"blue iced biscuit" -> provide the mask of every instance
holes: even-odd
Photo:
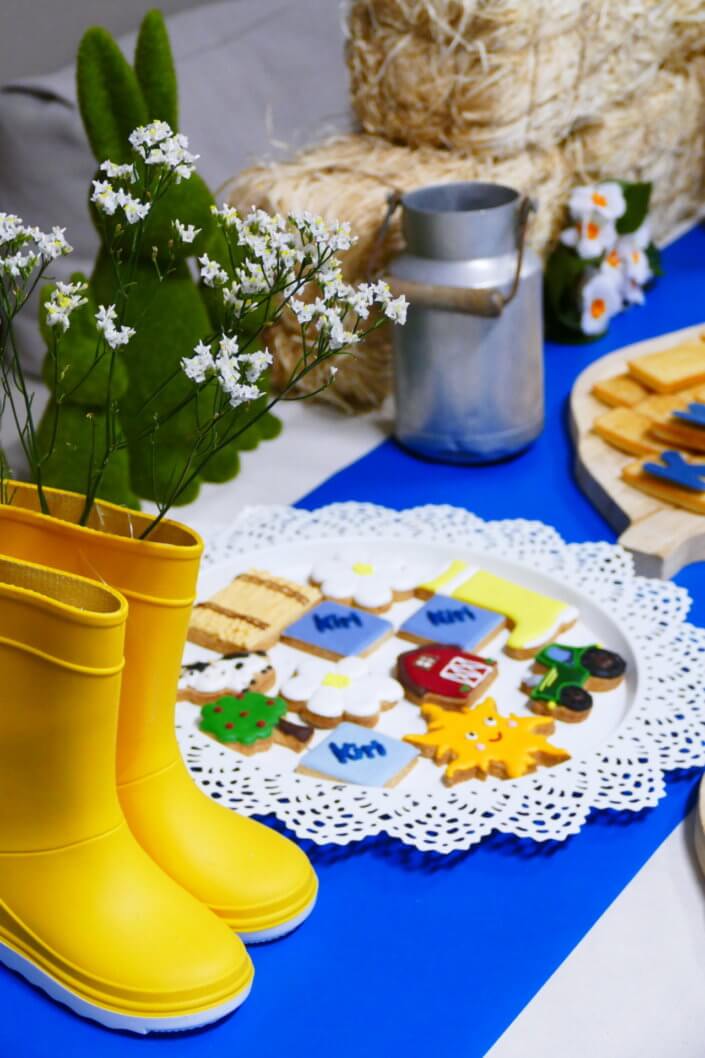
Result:
[[[402,638],[419,643],[434,643],[458,647],[462,650],[471,652],[480,648],[504,627],[506,619],[503,615],[444,595],[435,595],[410,617],[399,629],[398,635]]]
[[[283,641],[319,656],[333,660],[354,655],[368,655],[393,632],[393,627],[390,622],[373,614],[331,601],[323,601],[287,628],[282,635]]]
[[[408,771],[418,755],[418,750],[408,744],[380,732],[345,721],[302,758],[297,770],[305,774],[356,784],[381,787],[395,785]]]
[[[663,465],[649,462],[643,465],[643,469],[646,473],[664,480],[668,483],[688,489],[695,492],[705,492],[705,463],[687,463],[680,452],[668,450],[659,455]]]

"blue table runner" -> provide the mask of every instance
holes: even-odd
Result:
[[[464,854],[422,854],[380,837],[343,849],[307,846],[321,879],[321,899],[312,919],[290,938],[252,950],[257,972],[253,993],[241,1010],[217,1027],[177,1036],[140,1039],[104,1031],[55,1005],[15,975],[0,969],[0,1055],[20,1058],[132,1056],[158,1052],[180,1058],[215,1056],[262,1058],[420,1058],[424,1053],[480,1058],[539,989],[689,810],[698,776],[690,773],[669,778],[667,797],[655,808],[630,817],[597,812],[578,835],[561,844],[539,845],[496,835]],[[532,448],[517,459],[489,467],[467,468],[422,462],[388,441],[317,488],[299,503],[307,509],[342,500],[371,501],[397,508],[429,503],[451,503],[488,518],[520,517],[540,519],[555,526],[567,540],[615,539],[612,531],[579,490],[572,477],[572,448],[567,432],[566,403],[574,378],[590,361],[623,345],[705,320],[705,233],[697,228],[664,252],[666,275],[649,294],[647,305],[616,318],[607,337],[587,346],[547,345],[546,430]],[[690,566],[676,578],[693,595],[692,621],[705,624],[705,565]]]

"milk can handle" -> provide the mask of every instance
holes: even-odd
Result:
[[[391,276],[384,277],[395,296],[404,295],[414,304],[421,307],[455,311],[483,317],[498,317],[515,296],[519,286],[524,255],[529,215],[536,207],[532,199],[525,195],[519,204],[517,239],[518,245],[517,264],[511,288],[507,294],[496,288],[469,288],[426,284]],[[379,258],[384,239],[393,215],[402,201],[402,192],[396,190],[389,194],[387,212],[377,233],[371,254],[368,272],[373,275]]]

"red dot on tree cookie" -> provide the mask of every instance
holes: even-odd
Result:
[[[222,711],[222,707],[219,706],[215,706],[213,710],[214,713],[221,713]]]
[[[232,722],[228,722],[225,724],[225,728],[228,729],[232,729],[234,728],[234,724]]]
[[[242,718],[246,718],[249,716],[249,712],[246,710],[239,712],[239,716]]]
[[[266,722],[263,720],[258,720],[255,725],[259,728],[263,728],[266,726]]]

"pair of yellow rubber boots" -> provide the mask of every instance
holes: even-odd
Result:
[[[198,535],[178,523],[164,522],[147,542],[136,539],[150,519],[101,502],[95,507],[89,528],[76,525],[83,499],[73,494],[48,489],[52,518],[39,513],[35,488],[11,482],[9,502],[0,511],[0,960],[79,1013],[110,1027],[143,1032],[189,1029],[216,1020],[237,1007],[248,995],[254,973],[244,943],[274,939],[294,929],[314,908],[317,879],[304,853],[280,835],[211,801],[195,787],[180,757],[173,721],[175,694],[202,548]]]

